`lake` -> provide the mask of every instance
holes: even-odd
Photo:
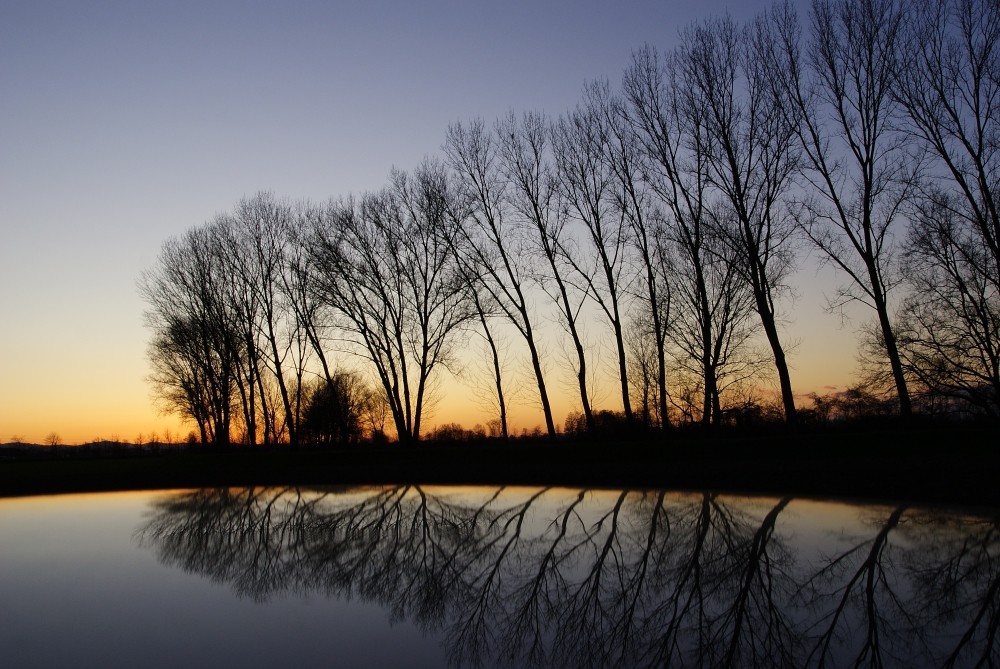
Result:
[[[325,489],[216,489],[12,498],[0,499],[0,667],[396,666],[402,667],[547,666],[585,667],[672,666],[994,666],[1000,662],[1000,513],[689,493],[541,488],[399,486]]]

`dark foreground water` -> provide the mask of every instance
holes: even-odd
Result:
[[[1000,513],[966,514],[931,509],[692,494],[557,489],[392,487],[336,490],[238,489],[0,499],[0,667],[220,666],[243,667],[308,666],[736,666],[994,666],[1000,664]]]

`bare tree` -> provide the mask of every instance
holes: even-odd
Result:
[[[778,330],[778,300],[786,289],[784,282],[793,265],[791,220],[784,201],[799,160],[793,127],[782,112],[776,109],[770,94],[770,74],[759,57],[759,42],[751,29],[738,27],[729,17],[704,23],[686,30],[677,58],[687,84],[684,105],[704,112],[706,178],[718,196],[707,210],[718,233],[738,252],[737,270],[753,292],[754,304],[771,351],[779,383],[786,421],[796,422],[795,403],[785,353]]]
[[[565,259],[575,272],[577,280],[583,283],[580,292],[592,298],[600,308],[613,333],[618,363],[618,373],[624,415],[629,422],[633,419],[630,399],[623,322],[624,301],[630,286],[629,264],[626,252],[630,245],[629,228],[624,209],[615,198],[621,179],[608,159],[613,140],[611,124],[615,121],[614,102],[606,82],[587,85],[582,104],[558,120],[552,127],[555,173],[568,212],[583,228],[584,248],[574,254],[566,240],[560,240]],[[615,150],[622,149],[620,141]]]
[[[679,52],[663,57],[653,48],[648,47],[636,52],[623,80],[629,115],[641,153],[641,172],[659,207],[645,228],[652,237],[651,258],[656,258],[654,270],[662,286],[668,286],[671,299],[670,318],[662,320],[664,349],[668,339],[675,352],[676,366],[697,380],[701,402],[696,410],[703,424],[717,423],[721,417],[720,380],[726,374],[725,367],[741,359],[740,351],[754,331],[749,322],[752,294],[737,269],[743,255],[721,241],[709,221],[709,150],[710,144],[705,107],[695,103],[697,90]],[[687,405],[683,391],[674,394],[675,400]]]
[[[930,392],[972,404],[993,415],[1000,414],[1000,208],[997,198],[1000,164],[1000,7],[990,0],[947,0],[939,2],[920,2],[911,14],[905,38],[905,59],[897,94],[910,122],[912,134],[924,144],[936,159],[914,215],[906,253],[907,277],[914,289],[903,308],[907,339],[902,346],[907,368]]]
[[[145,313],[146,325],[154,332],[148,353],[153,370],[150,378],[155,392],[166,408],[189,418],[197,424],[202,443],[225,445],[229,443],[237,375],[244,351],[241,338],[225,305],[224,279],[218,263],[211,232],[205,228],[189,230],[182,238],[165,242],[155,268],[143,274],[139,281],[139,293],[149,306]]]
[[[327,342],[331,335],[332,319],[327,306],[319,299],[315,284],[318,271],[314,264],[314,259],[307,247],[310,242],[310,231],[323,215],[323,207],[308,203],[302,203],[296,208],[293,225],[288,227],[287,253],[285,260],[285,270],[282,276],[282,290],[293,312],[296,322],[306,337],[319,364],[322,377],[330,383],[334,377]]]
[[[220,307],[234,332],[231,344],[239,354],[240,362],[235,368],[234,384],[239,400],[245,442],[251,445],[257,443],[258,431],[262,433],[263,441],[269,444],[273,439],[274,409],[269,402],[270,395],[265,376],[258,324],[259,307],[258,303],[259,291],[248,289],[246,285],[256,283],[256,277],[250,274],[250,269],[244,262],[235,262],[232,250],[238,245],[236,227],[230,214],[220,214],[201,228],[209,245],[209,261],[218,268],[220,297]]]
[[[588,430],[595,428],[587,382],[587,359],[579,320],[584,301],[583,297],[573,297],[566,276],[564,252],[567,218],[560,200],[558,183],[551,160],[550,150],[551,130],[549,122],[543,114],[526,112],[519,120],[513,113],[498,122],[497,127],[501,171],[508,184],[507,195],[509,204],[525,226],[532,231],[532,246],[543,259],[543,268],[537,277],[541,286],[547,291],[559,308],[560,320],[571,339],[576,359],[575,374]]]
[[[224,218],[219,231],[220,259],[232,283],[231,301],[246,320],[248,349],[258,357],[250,362],[248,381],[256,380],[265,424],[264,443],[278,442],[285,434],[293,447],[297,442],[298,423],[301,412],[303,378],[308,348],[308,340],[286,288],[288,242],[294,215],[293,206],[265,191],[238,202],[233,214]],[[277,391],[279,404],[275,406],[267,403],[264,369]],[[251,428],[247,435],[252,443],[256,435]]]
[[[505,390],[504,367],[500,352],[500,337],[495,332],[494,320],[501,311],[497,306],[493,294],[485,287],[480,277],[484,274],[489,274],[490,270],[477,270],[473,264],[482,260],[478,251],[466,249],[471,240],[464,233],[456,235],[459,245],[454,250],[458,259],[458,263],[467,283],[467,287],[475,310],[478,327],[473,327],[472,331],[481,336],[485,342],[490,354],[490,366],[491,378],[489,391],[479,393],[485,397],[487,406],[497,411],[496,423],[499,427],[500,437],[505,439],[509,436],[507,416],[508,405]],[[465,221],[472,217],[465,211],[457,220]],[[473,389],[482,391],[481,387]]]
[[[903,364],[912,377],[932,396],[928,398],[949,400],[951,411],[982,413],[993,417],[1000,416],[1000,292],[991,274],[992,261],[981,237],[954,213],[958,205],[948,193],[939,192],[917,208],[913,229],[907,243],[904,268],[913,291],[903,304],[900,336]]]
[[[509,321],[524,340],[529,352],[530,361],[548,434],[555,436],[555,426],[543,372],[534,319],[530,310],[529,292],[533,263],[528,236],[529,230],[510,213],[507,199],[510,185],[501,171],[498,154],[498,137],[487,130],[482,120],[478,119],[467,125],[456,123],[449,126],[445,146],[450,165],[464,185],[470,204],[469,215],[462,220],[460,247],[465,262],[475,268],[471,273],[479,286],[505,320]]]
[[[391,186],[378,193],[364,196],[360,201],[349,200],[332,204],[323,220],[316,225],[310,246],[320,275],[317,280],[319,294],[336,313],[353,352],[371,361],[387,398],[399,440],[406,443],[420,440],[421,419],[426,408],[432,374],[451,360],[454,342],[463,325],[475,317],[466,282],[452,249],[459,228],[448,203],[452,192],[443,165],[427,161],[411,175],[398,171],[392,173]]]
[[[826,260],[847,275],[850,283],[839,290],[831,305],[838,309],[851,302],[861,302],[875,311],[903,417],[911,414],[911,402],[889,310],[891,293],[899,283],[894,261],[894,236],[903,208],[914,192],[921,161],[910,148],[912,144],[900,127],[900,111],[894,99],[905,6],[897,0],[814,0],[809,38],[803,50],[796,17],[788,5],[777,8],[771,17],[758,20],[760,52],[776,92],[775,107],[785,112],[801,146],[809,190],[801,202],[801,229]]]
[[[664,241],[665,231],[662,212],[657,208],[655,192],[644,176],[648,170],[648,159],[644,137],[647,128],[641,120],[633,117],[632,95],[644,90],[642,85],[630,87],[631,71],[625,75],[625,93],[609,99],[607,103],[599,106],[606,118],[607,134],[604,159],[617,178],[614,196],[615,207],[628,223],[631,242],[637,255],[638,275],[637,280],[641,287],[636,289],[640,314],[634,318],[639,330],[631,340],[653,360],[643,359],[638,368],[643,377],[644,419],[648,422],[656,422],[662,427],[669,425],[667,373],[667,328],[671,319],[672,293],[665,269],[670,266],[669,251]],[[655,413],[649,402],[648,393],[655,389]]]

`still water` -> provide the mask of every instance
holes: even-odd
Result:
[[[617,666],[996,666],[1000,660],[1000,513],[961,513],[923,508],[673,493],[526,488],[405,487],[340,489],[221,489],[0,499],[0,667],[219,666],[399,666]]]

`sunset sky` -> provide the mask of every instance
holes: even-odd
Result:
[[[101,437],[133,440],[138,434],[182,432],[177,420],[159,415],[150,395],[143,309],[135,284],[141,272],[153,266],[162,242],[233,207],[240,198],[263,189],[295,199],[320,199],[380,188],[392,166],[410,170],[425,156],[439,154],[448,122],[481,116],[489,122],[508,111],[540,110],[556,116],[577,103],[585,80],[606,77],[616,86],[633,50],[647,43],[669,49],[686,24],[727,11],[740,20],[769,5],[762,0],[529,2],[376,2],[96,1],[0,0],[0,354],[0,444],[15,436],[39,443],[53,431],[69,444]],[[787,310],[786,341],[799,343],[792,353],[792,380],[798,394],[843,386],[853,379],[856,321],[842,328],[840,316],[823,311],[824,297],[838,281],[804,254],[794,283],[800,297]],[[460,380],[443,378],[443,400],[430,422],[484,423],[487,417],[468,397]],[[513,418],[517,430],[542,421],[529,407],[520,407]],[[556,406],[559,425],[570,405]]]

